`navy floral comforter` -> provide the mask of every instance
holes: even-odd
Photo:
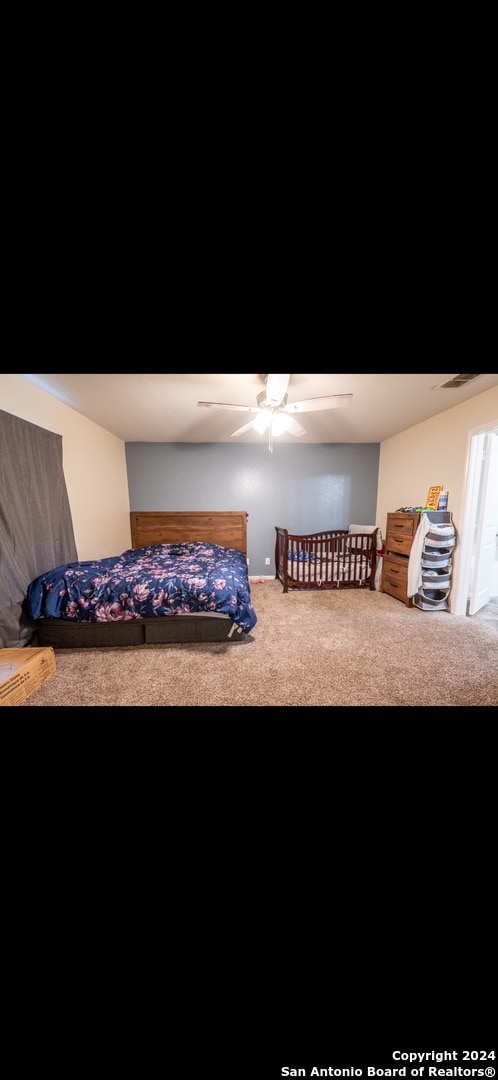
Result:
[[[246,633],[256,625],[257,618],[252,606],[246,559],[242,552],[210,543],[189,542],[175,544],[153,545],[139,549],[129,549],[119,556],[88,562],[76,562],[60,566],[35,578],[28,587],[25,604],[26,613],[33,620],[48,617],[81,622],[113,622],[190,613],[215,612],[226,614]]]

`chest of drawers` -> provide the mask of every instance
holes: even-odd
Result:
[[[408,569],[408,562],[414,537],[420,523],[420,514],[409,512],[401,512],[387,514],[385,545],[385,554],[383,560],[382,591],[398,598],[408,606],[412,606],[413,600],[407,597]]]

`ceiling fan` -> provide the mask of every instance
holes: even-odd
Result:
[[[297,413],[326,410],[347,405],[352,401],[353,394],[333,395],[325,396],[289,403],[287,392],[291,376],[290,374],[266,374],[266,390],[257,395],[257,404],[253,406],[201,401],[197,402],[197,406],[229,409],[258,414],[254,419],[231,433],[232,438],[238,436],[253,428],[261,433],[268,431],[270,452],[272,452],[274,435],[280,435],[284,430],[297,437],[306,433],[306,429],[291,415]]]

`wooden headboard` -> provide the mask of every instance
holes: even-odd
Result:
[[[137,549],[153,544],[189,542],[195,541],[216,543],[222,546],[239,550],[247,557],[247,511],[132,511],[130,515],[132,548]]]

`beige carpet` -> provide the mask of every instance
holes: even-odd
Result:
[[[258,621],[249,639],[242,644],[144,646],[116,649],[56,650],[56,672],[22,707],[31,707],[253,707],[377,706],[396,707],[498,706],[498,631],[485,621],[453,616],[446,612],[426,612],[406,606],[384,593],[353,589],[282,593],[281,584],[273,580],[250,586]]]

